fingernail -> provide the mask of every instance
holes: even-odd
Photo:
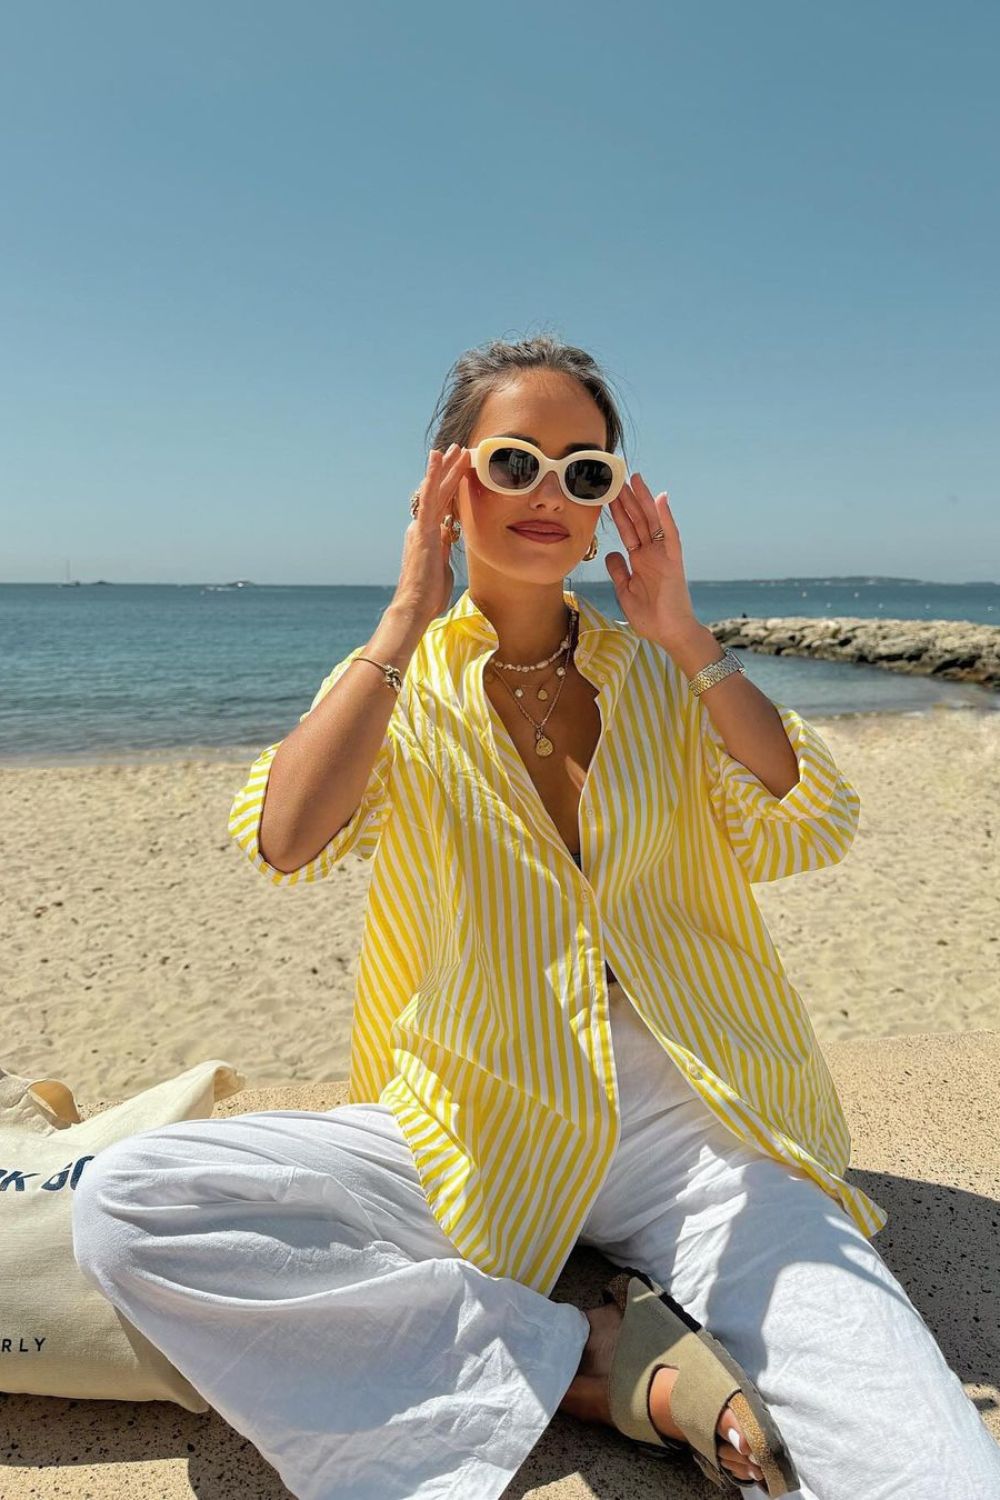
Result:
[[[735,1428],[730,1427],[727,1432],[727,1437],[732,1446],[742,1453],[748,1452],[739,1434]]]

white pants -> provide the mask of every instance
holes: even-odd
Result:
[[[143,1132],[107,1147],[88,1166],[73,1196],[74,1252],[82,1271],[172,1362],[231,1426],[254,1443],[298,1500],[492,1500],[501,1495],[550,1422],[577,1369],[590,1327],[583,1311],[463,1261],[428,1209],[406,1141],[387,1106],[353,1104],[322,1112],[282,1110],[181,1122]],[[612,987],[612,1030],[622,1114],[620,1146],[579,1237],[615,1263],[644,1269],[662,1284],[735,1355],[767,1400],[799,1471],[801,1500],[982,1500],[1000,1495],[1000,1451],[922,1318],[873,1246],[840,1207],[808,1179],[743,1143],[716,1120],[616,985]],[[766,1491],[753,1485],[743,1495],[761,1500]]]

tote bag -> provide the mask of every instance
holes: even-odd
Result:
[[[204,1398],[82,1273],[73,1256],[71,1224],[72,1196],[90,1160],[107,1144],[166,1123],[210,1116],[215,1102],[246,1086],[246,1078],[227,1063],[213,1058],[82,1121],[70,1088],[56,1079],[32,1080],[0,1069],[0,1391],[87,1399],[168,1400],[199,1414],[210,1409]]]

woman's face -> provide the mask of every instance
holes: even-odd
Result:
[[[576,504],[563,494],[557,475],[550,472],[530,494],[505,496],[484,487],[473,470],[459,485],[456,510],[460,520],[471,585],[482,570],[542,582],[565,579],[590,547],[600,510]],[[570,376],[554,371],[529,371],[487,398],[466,446],[471,449],[485,437],[518,435],[529,440],[550,458],[562,458],[572,445],[605,450],[607,438],[605,417],[587,390]],[[566,539],[553,544],[538,544],[509,529],[512,524],[528,520],[551,522],[566,528]]]

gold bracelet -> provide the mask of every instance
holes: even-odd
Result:
[[[694,696],[699,696],[716,683],[735,672],[746,675],[745,669],[735,654],[728,646],[723,646],[723,657],[699,670],[689,681],[689,688]]]
[[[383,672],[386,682],[393,688],[397,695],[401,692],[402,684],[402,679],[398,668],[388,663],[383,664],[366,657],[358,655],[354,660],[367,661],[376,666]]]

